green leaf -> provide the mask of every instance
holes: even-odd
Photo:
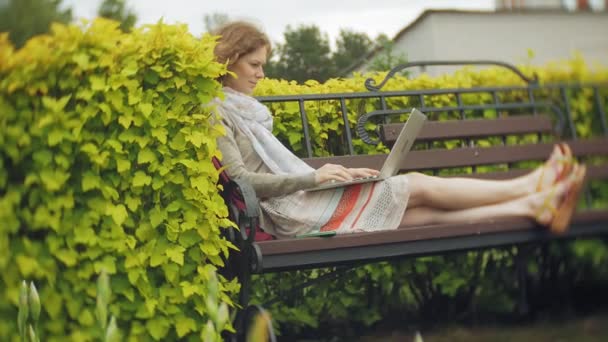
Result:
[[[184,135],[181,133],[177,133],[170,142],[169,145],[171,148],[177,151],[184,151],[186,147],[186,141]]]
[[[172,263],[167,263],[162,265],[163,272],[164,270],[165,278],[171,283],[177,285],[176,283],[179,279],[179,275],[181,267],[176,264]]]
[[[200,294],[203,288],[199,285],[192,284],[188,281],[184,281],[180,283],[180,288],[181,286],[183,296],[187,298],[195,294]]]
[[[106,86],[106,83],[105,76],[99,75],[101,76],[93,75],[89,78],[91,85],[91,89],[94,91],[101,91],[105,90]]]
[[[88,69],[89,65],[89,57],[86,53],[82,52],[75,54],[72,58],[73,61],[82,69]]]
[[[201,241],[201,238],[196,230],[189,230],[185,232],[184,232],[179,236],[178,240],[180,245],[184,246],[186,248],[190,247],[197,243]]]
[[[184,336],[189,333],[196,331],[196,322],[191,318],[183,316],[178,316],[176,319],[176,331],[179,338],[185,337]]]
[[[146,326],[147,330],[154,339],[158,341],[164,338],[167,334],[169,330],[170,324],[169,320],[166,318],[154,318],[147,321]]]
[[[97,241],[97,237],[94,230],[92,228],[88,227],[76,227],[76,229],[74,229],[74,240],[76,243],[80,243],[90,245],[94,245]]]
[[[145,82],[149,83],[153,85],[158,83],[159,79],[159,76],[157,72],[153,70],[149,69],[144,73],[144,78]]]
[[[136,61],[134,60],[130,61],[129,61],[123,69],[120,74],[124,76],[132,76],[136,74],[138,70],[138,66]]]
[[[130,170],[131,166],[131,164],[129,160],[116,157],[116,161],[117,171],[120,173]]]
[[[109,274],[115,274],[116,272],[116,266],[115,262],[116,258],[113,256],[106,256],[100,261],[98,261],[94,263],[94,269],[96,273],[100,273],[103,269],[104,270]]]
[[[58,129],[53,129],[48,133],[47,138],[48,143],[50,147],[56,146],[61,143],[64,139],[65,138],[70,136],[66,133],[66,131]]]
[[[149,117],[152,112],[153,108],[152,104],[148,103],[140,103],[139,106],[139,108],[144,116],[147,117]]]
[[[150,258],[150,266],[152,267],[156,267],[160,265],[165,263],[167,259],[166,253],[165,253],[168,243],[164,238],[159,238],[161,239],[158,239],[156,244],[154,247],[152,254]]]
[[[94,316],[89,309],[83,309],[78,316],[78,322],[82,325],[86,327],[89,327],[94,325],[95,321]]]
[[[151,135],[157,139],[162,145],[166,144],[167,140],[168,131],[164,128],[162,127],[158,127],[160,128],[155,128],[151,130]]]
[[[48,295],[44,298],[42,300],[44,304],[42,308],[48,312],[50,319],[57,319],[63,311],[63,304],[61,295],[55,291],[49,291]]]
[[[124,107],[123,102],[123,96],[121,92],[119,91],[110,91],[106,93],[106,99],[119,111],[123,112]]]
[[[56,251],[54,255],[67,266],[73,266],[77,263],[78,255],[74,250],[61,249],[61,250]]]
[[[71,95],[67,95],[57,99],[47,96],[43,96],[42,99],[42,103],[45,108],[53,112],[58,113],[62,111],[65,107],[69,101],[71,97]]]
[[[128,217],[128,213],[124,205],[120,204],[115,206],[113,205],[108,205],[106,212],[107,215],[111,216],[113,220],[117,225],[121,226],[127,218]]]
[[[116,201],[119,197],[119,195],[115,188],[114,188],[111,186],[103,184],[101,188],[101,191],[104,198]]]
[[[132,183],[134,187],[141,187],[146,185],[150,185],[152,180],[152,177],[148,176],[145,172],[139,170],[135,172]]]
[[[137,161],[140,164],[151,163],[155,163],[156,161],[156,157],[155,153],[151,150],[147,148],[140,150]]]
[[[183,266],[184,262],[184,251],[186,250],[184,247],[177,245],[171,247],[166,250],[166,254],[170,260],[181,266]]]
[[[66,172],[59,170],[55,170],[45,169],[40,172],[40,178],[43,184],[47,190],[52,191],[56,191],[63,187],[65,183],[69,178],[70,174]]]
[[[97,146],[91,143],[85,143],[80,149],[80,150],[90,156],[96,156],[99,154],[99,150]]]
[[[127,196],[125,199],[125,203],[126,203],[128,208],[133,212],[135,212],[141,203],[141,198],[137,197],[135,197]]]
[[[94,189],[99,189],[101,184],[101,178],[90,171],[86,171],[83,176],[82,178],[81,187],[82,185],[82,190],[86,192],[87,191]]]
[[[156,206],[150,210],[149,218],[150,216],[150,222],[154,228],[161,224],[163,222],[167,219],[167,214],[166,210],[160,208],[160,207]]]
[[[37,260],[31,257],[23,255],[18,255],[16,259],[17,265],[21,273],[24,277],[28,277],[32,274],[39,269],[40,265],[39,265]]]
[[[128,114],[124,114],[124,115],[119,116],[118,121],[120,125],[127,129],[130,127],[134,120],[133,116]]]
[[[50,150],[46,149],[42,149],[35,151],[32,156],[33,160],[41,166],[44,167],[48,166],[52,161],[53,159],[53,154]]]

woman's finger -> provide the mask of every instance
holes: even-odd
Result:
[[[336,180],[345,181],[352,180],[353,176],[345,169],[338,169],[340,170],[336,170],[333,174],[336,178],[335,177]]]
[[[376,170],[365,168],[351,168],[353,169],[348,169],[349,173],[354,177],[356,178],[367,177],[375,176],[379,174],[380,173]]]

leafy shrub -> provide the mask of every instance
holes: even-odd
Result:
[[[118,326],[130,340],[171,339],[186,337],[197,340],[209,315],[206,304],[209,273],[219,267],[232,246],[220,236],[221,227],[229,226],[226,209],[216,187],[217,173],[210,159],[217,154],[216,139],[223,132],[220,126],[211,124],[209,109],[201,106],[220,94],[221,87],[214,79],[225,72],[225,66],[213,61],[214,37],[196,39],[189,34],[185,25],[167,25],[161,22],[125,34],[119,30],[118,23],[101,19],[79,25],[54,25],[50,34],[33,38],[20,50],[15,50],[8,41],[7,34],[0,35],[0,223],[0,316],[15,317],[21,279],[32,279],[39,287],[43,308],[40,331],[43,340],[89,340],[94,334],[95,279],[103,268],[111,275],[112,299],[109,312],[118,318]],[[219,301],[232,306],[231,296],[238,290],[238,283],[221,278],[219,284]],[[0,340],[15,340],[17,331],[13,320],[0,321]]]

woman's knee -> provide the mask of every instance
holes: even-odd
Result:
[[[431,183],[430,179],[434,177],[417,172],[411,172],[407,173],[409,188],[410,186],[410,203],[413,205],[420,205],[425,203],[429,197],[431,190]]]

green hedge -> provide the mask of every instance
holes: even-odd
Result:
[[[210,159],[217,154],[216,137],[224,131],[211,123],[209,110],[201,106],[220,94],[221,88],[215,79],[226,72],[225,66],[213,61],[214,37],[198,39],[189,34],[185,25],[166,25],[161,22],[124,34],[114,21],[98,20],[79,25],[54,25],[50,34],[33,38],[18,52],[10,45],[7,34],[0,35],[0,314],[0,341],[16,340],[16,310],[21,279],[33,280],[38,287],[43,308],[41,335],[45,341],[90,340],[95,334],[94,313],[97,276],[103,268],[110,274],[113,293],[110,310],[118,319],[118,326],[130,340],[172,340],[185,337],[198,341],[202,327],[208,319],[206,282],[210,271],[216,269],[233,246],[220,236],[220,227],[228,227],[227,212],[216,187],[217,173]],[[239,283],[220,279],[220,300],[231,305]]]

